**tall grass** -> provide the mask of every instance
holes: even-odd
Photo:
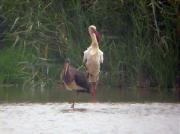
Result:
[[[0,52],[5,57],[1,57],[0,66],[7,66],[2,70],[9,70],[8,77],[1,74],[1,82],[7,81],[19,79],[25,83],[29,83],[31,84],[37,81],[47,84],[53,82],[55,80],[59,81],[59,72],[62,68],[63,61],[67,56],[71,59],[74,66],[79,68],[82,64],[83,51],[88,47],[90,43],[87,27],[91,24],[95,24],[102,34],[102,40],[100,43],[100,47],[104,53],[104,57],[105,59],[101,75],[102,81],[109,84],[118,86],[148,86],[169,87],[174,87],[175,83],[175,78],[177,70],[176,66],[179,50],[178,51],[176,32],[176,15],[179,2],[171,2],[163,3],[157,0],[134,0],[122,1],[100,0],[96,1],[76,0],[63,1],[53,0],[24,1],[20,0],[1,0],[0,14],[6,21],[4,26],[5,30],[1,33],[3,36],[3,42],[5,46]],[[6,51],[16,51],[13,53],[6,53]],[[15,60],[12,56],[20,57]],[[18,66],[13,69],[12,65]],[[4,62],[9,60],[9,63]]]

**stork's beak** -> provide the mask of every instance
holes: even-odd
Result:
[[[66,69],[69,64],[70,63],[65,62],[64,65],[64,69]]]
[[[69,66],[69,62],[65,62],[64,65],[64,73],[66,74],[67,71]]]
[[[94,31],[94,32],[96,36],[96,38],[99,44],[101,36],[100,33],[98,31]]]

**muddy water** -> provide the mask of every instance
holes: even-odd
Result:
[[[142,104],[138,103],[77,103],[74,110],[70,108],[70,103],[46,103],[42,104],[38,103],[5,103],[0,106],[0,133],[3,134],[103,134],[166,134],[180,134],[180,104],[164,103],[146,103]]]

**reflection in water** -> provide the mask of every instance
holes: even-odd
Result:
[[[62,88],[52,88],[41,90],[40,88],[38,89],[34,89],[28,88],[24,89],[20,87],[1,87],[0,90],[0,102],[43,102],[41,103],[50,102],[72,102],[73,99],[76,93],[72,91],[73,92],[68,91],[61,87]],[[139,89],[131,88],[123,89],[111,88],[103,87],[99,87],[97,91],[97,101],[100,102],[176,102],[178,101],[173,93],[168,93],[158,92],[158,90],[154,88],[150,89]],[[87,94],[85,93],[81,93],[83,94],[80,94],[77,100],[79,102],[89,102],[91,101],[91,97]]]
[[[70,109],[66,109],[60,110],[63,112],[61,113],[66,113],[79,112],[87,112],[88,110],[84,108],[73,108],[75,109],[71,108]]]

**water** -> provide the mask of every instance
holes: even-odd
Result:
[[[3,134],[103,134],[143,134],[180,134],[180,104],[164,103],[147,103],[143,104],[135,103],[81,103],[76,104],[75,111],[68,107],[71,105],[68,103],[48,103],[44,104],[34,103],[22,103],[14,104],[6,104],[0,105],[0,133]]]
[[[5,87],[0,89],[0,134],[71,134],[134,134],[180,134],[180,105],[173,94],[157,94],[157,92],[145,92],[137,93],[137,90],[128,89],[124,90],[105,88],[98,88],[97,103],[91,103],[91,97],[87,94],[80,94],[77,100],[76,99],[75,109],[70,108],[72,100],[75,95],[74,92],[67,91],[62,88],[42,89],[24,89],[16,87],[16,88],[11,87],[9,88]]]
[[[53,88],[43,89],[39,88],[35,89],[30,88],[14,87],[0,87],[0,103],[22,103],[26,102],[31,103],[35,103],[41,102],[39,103],[59,102],[72,102],[73,98],[75,98],[76,94],[75,92],[66,90],[62,87],[61,86],[57,86]],[[158,92],[155,88],[144,90],[130,88],[122,89],[107,87],[98,87],[97,94],[97,101],[100,102],[179,102],[174,94],[170,92]],[[80,93],[76,101],[81,102],[90,102],[91,98],[89,94],[84,93]]]

